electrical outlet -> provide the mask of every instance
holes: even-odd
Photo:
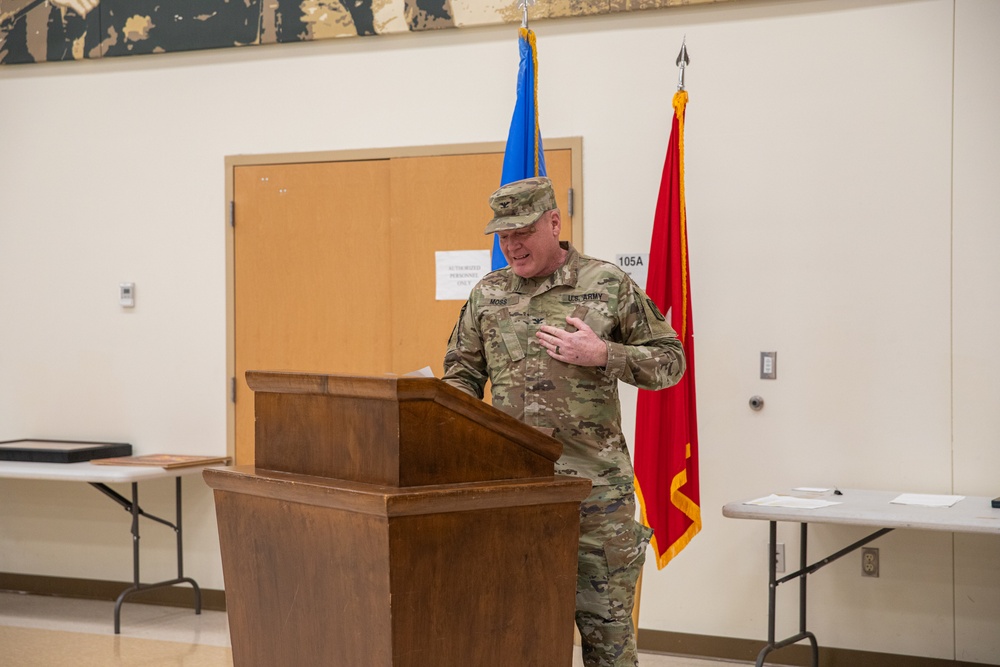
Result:
[[[784,573],[786,568],[785,563],[785,547],[784,543],[775,543],[775,569],[776,573]],[[768,556],[770,556],[770,545],[767,545],[768,552]]]
[[[862,549],[862,576],[871,577],[879,577],[879,549],[866,547]]]

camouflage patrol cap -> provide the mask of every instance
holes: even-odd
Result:
[[[484,233],[488,234],[525,227],[537,221],[544,213],[557,207],[551,181],[545,177],[533,177],[512,182],[501,187],[490,196],[489,203],[494,212],[494,217],[487,225]]]

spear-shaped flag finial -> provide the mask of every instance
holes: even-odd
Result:
[[[678,90],[685,90],[685,82],[684,80],[685,68],[690,62],[686,47],[686,35],[682,41],[682,45],[675,64],[679,67]]]

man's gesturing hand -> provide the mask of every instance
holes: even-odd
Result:
[[[541,326],[536,336],[552,358],[575,365],[601,367],[607,365],[608,355],[607,345],[583,320],[573,317],[566,317],[567,323],[577,328],[577,332],[571,333],[562,329],[546,325]]]

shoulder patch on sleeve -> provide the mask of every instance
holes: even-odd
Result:
[[[647,296],[646,299],[648,305],[650,309],[653,313],[655,317],[661,321],[665,321],[665,318],[655,303],[651,298]]]

